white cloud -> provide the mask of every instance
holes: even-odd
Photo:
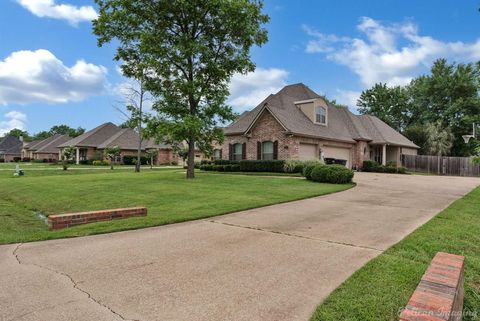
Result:
[[[76,26],[79,22],[90,21],[96,19],[98,15],[95,9],[91,6],[80,6],[80,7],[69,4],[58,4],[53,0],[16,0],[19,4],[28,10],[33,14],[39,17],[45,17],[69,21],[68,22],[72,25]]]
[[[25,130],[26,128],[26,123],[27,119],[25,114],[21,112],[17,111],[10,111],[4,115],[5,120],[0,121],[0,136],[2,136],[7,133],[11,130],[16,128],[21,130]]]
[[[340,104],[345,105],[349,107],[354,111],[356,111],[356,105],[357,101],[360,96],[361,92],[348,90],[337,89],[337,93],[334,97],[335,100]]]
[[[41,49],[34,51],[22,51],[14,52],[2,61],[0,59],[0,104],[18,103],[23,104],[36,102],[57,103],[65,103],[71,101],[80,101],[90,96],[102,93],[105,89],[107,82],[106,77],[107,71],[105,67],[88,63],[83,60],[78,60],[72,67],[67,67],[48,50]]]
[[[457,42],[445,42],[429,36],[420,35],[417,26],[410,21],[398,24],[385,24],[368,17],[363,17],[357,27],[362,37],[353,38],[341,37],[334,35],[323,34],[311,28],[304,26],[305,32],[312,38],[304,50],[309,53],[325,53],[327,58],[335,62],[346,66],[359,76],[362,84],[366,87],[370,87],[379,82],[385,82],[390,85],[405,85],[413,78],[428,69],[433,61],[438,58],[443,57],[463,61],[470,61],[480,59],[480,39],[473,43]]]
[[[275,93],[286,85],[286,80],[289,74],[286,70],[275,68],[271,68],[267,69],[263,68],[257,68],[254,72],[244,75],[240,74],[236,74],[232,77],[230,85],[230,97],[228,102],[238,113],[255,107],[270,94]]]

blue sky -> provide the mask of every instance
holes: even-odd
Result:
[[[266,0],[264,10],[272,18],[268,25],[269,41],[265,46],[252,49],[252,57],[258,69],[250,75],[237,75],[232,79],[230,103],[238,112],[252,108],[269,94],[290,83],[303,82],[314,90],[351,107],[354,112],[356,99],[361,91],[380,81],[391,85],[404,84],[417,75],[427,72],[432,61],[440,57],[459,62],[480,61],[480,1],[429,0],[309,1]],[[92,34],[90,20],[96,16],[96,7],[93,0],[1,0],[0,6],[0,135],[16,126],[32,133],[48,129],[57,123],[90,129],[105,121],[122,122],[124,117],[116,110],[122,98],[118,90],[126,80],[120,76],[113,58],[115,48],[112,44],[99,49]]]

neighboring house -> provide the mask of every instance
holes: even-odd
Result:
[[[401,154],[416,154],[419,147],[376,117],[367,115],[355,115],[346,108],[338,107],[328,103],[320,96],[301,83],[284,87],[278,93],[270,95],[254,109],[241,115],[237,120],[224,129],[225,137],[225,143],[214,150],[214,158],[236,160],[248,159],[252,160],[285,159],[294,159],[307,160],[332,158],[345,161],[347,167],[356,168],[361,168],[364,160],[374,160],[382,164],[393,160],[399,164]]]
[[[67,147],[72,147],[76,148],[76,155],[75,160],[78,165],[81,162],[99,158],[103,158],[104,150],[108,147],[119,146],[121,150],[118,161],[121,162],[124,156],[136,156],[138,148],[139,136],[137,132],[129,128],[121,128],[109,122],[97,127],[59,145],[58,147],[62,150]],[[141,149],[143,153],[151,149],[158,149],[159,153],[155,164],[169,164],[174,162],[178,162],[178,157],[170,145],[160,144],[155,144],[153,140],[143,140]]]
[[[73,138],[67,135],[56,134],[52,136],[43,140],[38,140],[30,142],[24,144],[22,150],[22,160],[30,159],[41,160],[48,162],[54,162],[59,160],[60,149],[57,147],[61,144]]]
[[[21,158],[21,154],[22,144],[21,140],[16,137],[8,135],[3,138],[0,138],[0,162],[4,162],[19,161]]]

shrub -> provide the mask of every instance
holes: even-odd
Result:
[[[397,169],[397,173],[402,174],[406,174],[407,169],[404,167],[398,167]]]
[[[305,178],[309,180],[311,180],[312,179],[311,174],[313,169],[318,166],[322,166],[322,164],[309,164],[305,166],[302,173]]]
[[[213,166],[215,165],[205,164],[204,165],[200,165],[200,169],[206,171],[210,171],[214,170]]]
[[[387,173],[397,173],[397,168],[393,166],[387,166],[385,167],[384,168],[384,172]]]
[[[124,157],[123,155],[122,161],[124,165],[135,165],[137,162],[137,156],[131,155],[125,155]],[[149,157],[141,156],[140,161],[141,161],[141,165],[146,165],[149,163],[150,159]]]
[[[104,160],[94,160],[93,162],[92,160],[92,165],[97,166],[106,166],[110,165],[108,161]]]
[[[387,163],[386,161],[386,166],[391,167],[395,167],[396,169],[397,165],[397,162],[395,161],[388,161]]]
[[[245,172],[283,172],[285,161],[281,160],[243,160],[239,162],[240,167],[240,171]]]
[[[199,169],[201,169],[201,164],[202,166],[201,162],[196,161],[195,163],[194,161],[194,168]]]
[[[202,165],[211,165],[212,163],[212,161],[208,160],[201,160],[200,163]]]
[[[304,166],[304,162],[300,160],[286,160],[284,166],[283,171],[287,173],[301,173],[303,170]]]
[[[354,172],[342,165],[318,165],[313,168],[311,173],[311,177],[313,181],[317,182],[337,184],[342,184],[351,183],[354,175]]]
[[[363,162],[363,168],[362,166],[363,171],[368,172],[374,172],[375,170],[379,165],[377,162],[370,160],[366,160],[364,161]]]
[[[228,165],[239,164],[239,161],[229,160],[217,159],[219,160],[215,160],[212,162],[216,165]]]
[[[24,157],[22,160],[22,162],[30,162],[31,160],[31,158],[29,157]]]
[[[234,164],[230,165],[227,166],[230,166],[230,171],[233,172],[239,172],[240,170],[240,165],[238,164]]]
[[[83,160],[79,161],[79,164],[84,165],[92,165],[93,163],[93,161],[91,160]]]

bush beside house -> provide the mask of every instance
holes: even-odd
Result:
[[[367,160],[363,162],[363,166],[362,168],[364,172],[368,172],[387,173],[392,173],[405,174],[406,172],[406,168],[404,167],[397,167],[397,164],[394,162],[388,162],[385,166],[371,160]]]
[[[207,171],[236,172],[240,171],[243,172],[266,172],[289,173],[302,173],[306,166],[322,164],[322,162],[318,161],[282,160],[243,160],[239,161],[223,160],[216,160],[212,161],[204,160],[196,164],[196,168]]]

